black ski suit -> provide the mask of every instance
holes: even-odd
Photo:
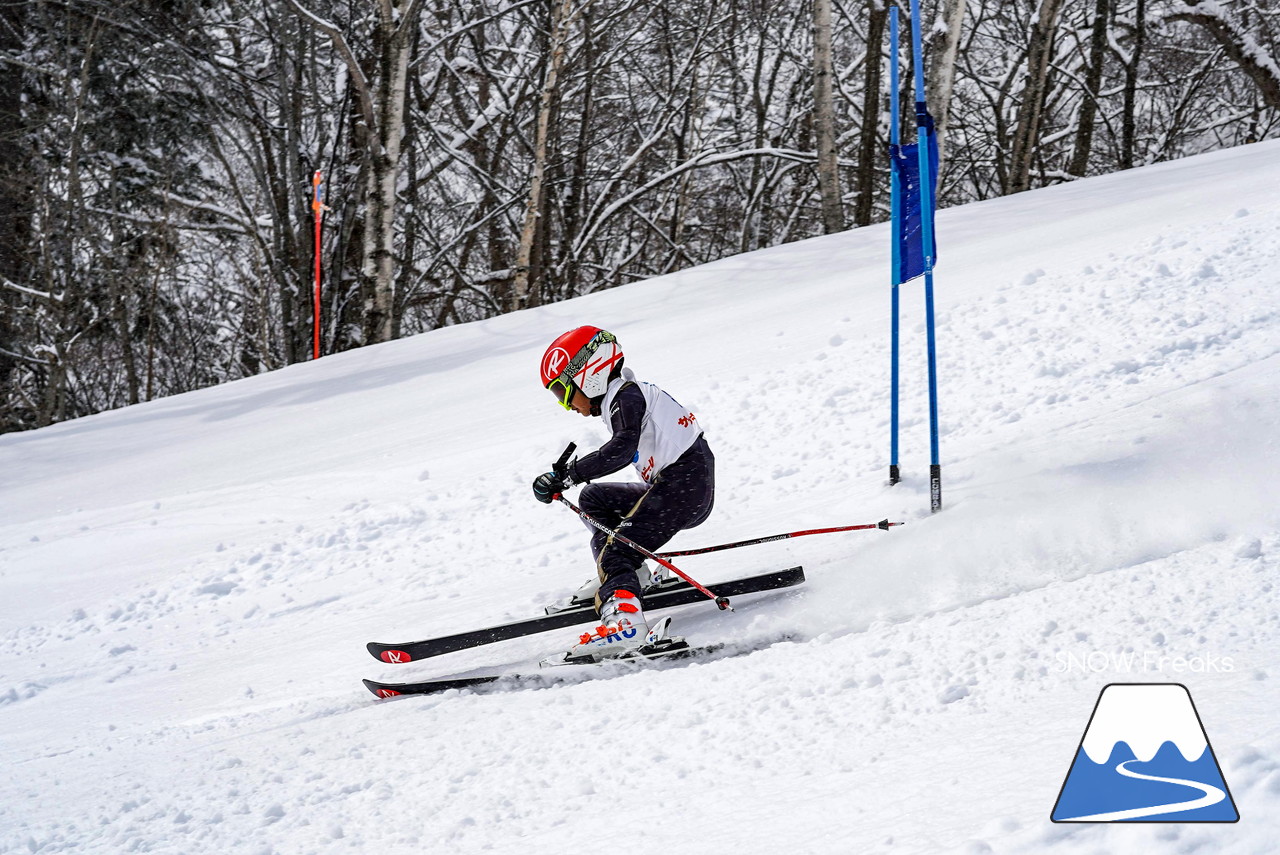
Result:
[[[615,381],[621,385],[604,398],[610,412],[604,414],[613,436],[599,449],[570,465],[569,474],[575,482],[590,482],[618,471],[633,463],[646,483],[587,483],[579,498],[582,510],[599,522],[652,552],[658,550],[679,531],[702,524],[712,511],[714,496],[714,457],[699,427],[691,444],[671,462],[662,462],[663,431],[690,432],[697,419],[660,389],[647,383],[644,389],[629,370]],[[641,594],[636,570],[644,560],[643,555],[592,527],[591,546],[602,583],[596,601],[597,610],[616,589]],[[644,461],[639,460],[640,449],[650,450],[659,448]],[[677,411],[686,415],[674,420],[670,417]],[[676,443],[687,442],[687,437],[676,437]]]

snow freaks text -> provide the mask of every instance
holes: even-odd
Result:
[[[1084,653],[1063,652],[1056,653],[1054,673],[1157,673],[1172,674],[1195,673],[1227,673],[1236,670],[1232,657],[1209,654],[1205,655],[1179,656],[1157,651],[1095,651]]]

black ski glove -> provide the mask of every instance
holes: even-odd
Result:
[[[566,483],[564,477],[553,472],[548,472],[539,476],[534,480],[532,488],[536,499],[545,504],[551,503],[556,495],[562,493],[570,484]]]

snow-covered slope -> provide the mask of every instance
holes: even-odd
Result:
[[[648,852],[1270,852],[1280,835],[1280,520],[1276,426],[1280,421],[1280,143],[1271,142],[942,212],[938,285],[944,513],[929,515],[921,286],[905,288],[903,484],[887,488],[887,230],[878,226],[745,255],[591,297],[346,354],[216,388],[0,439],[0,852],[582,852],[627,845]],[[569,630],[395,668],[369,659],[362,643],[424,637],[533,614],[590,575],[583,527],[562,507],[534,503],[527,485],[569,441],[600,442],[602,426],[559,410],[535,381],[539,356],[554,335],[585,322],[617,332],[633,368],[695,408],[718,456],[719,493],[713,518],[672,545],[691,546],[809,527],[903,518],[894,531],[811,537],[683,561],[703,581],[803,563],[811,579],[801,594],[742,599],[733,615],[694,605],[673,614],[691,641],[791,639],[753,653],[529,691],[459,693],[378,703],[358,683],[363,676],[405,679],[527,665],[573,641]],[[1236,825],[1052,825],[1048,817],[1101,687],[1131,681],[1187,684],[1243,819]]]

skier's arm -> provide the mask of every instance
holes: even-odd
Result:
[[[578,460],[569,467],[569,475],[578,483],[594,480],[617,472],[633,462],[639,443],[642,421],[646,411],[646,405],[643,393],[636,384],[627,384],[615,395],[610,411],[606,416],[610,421],[613,432],[611,439],[594,452]]]

